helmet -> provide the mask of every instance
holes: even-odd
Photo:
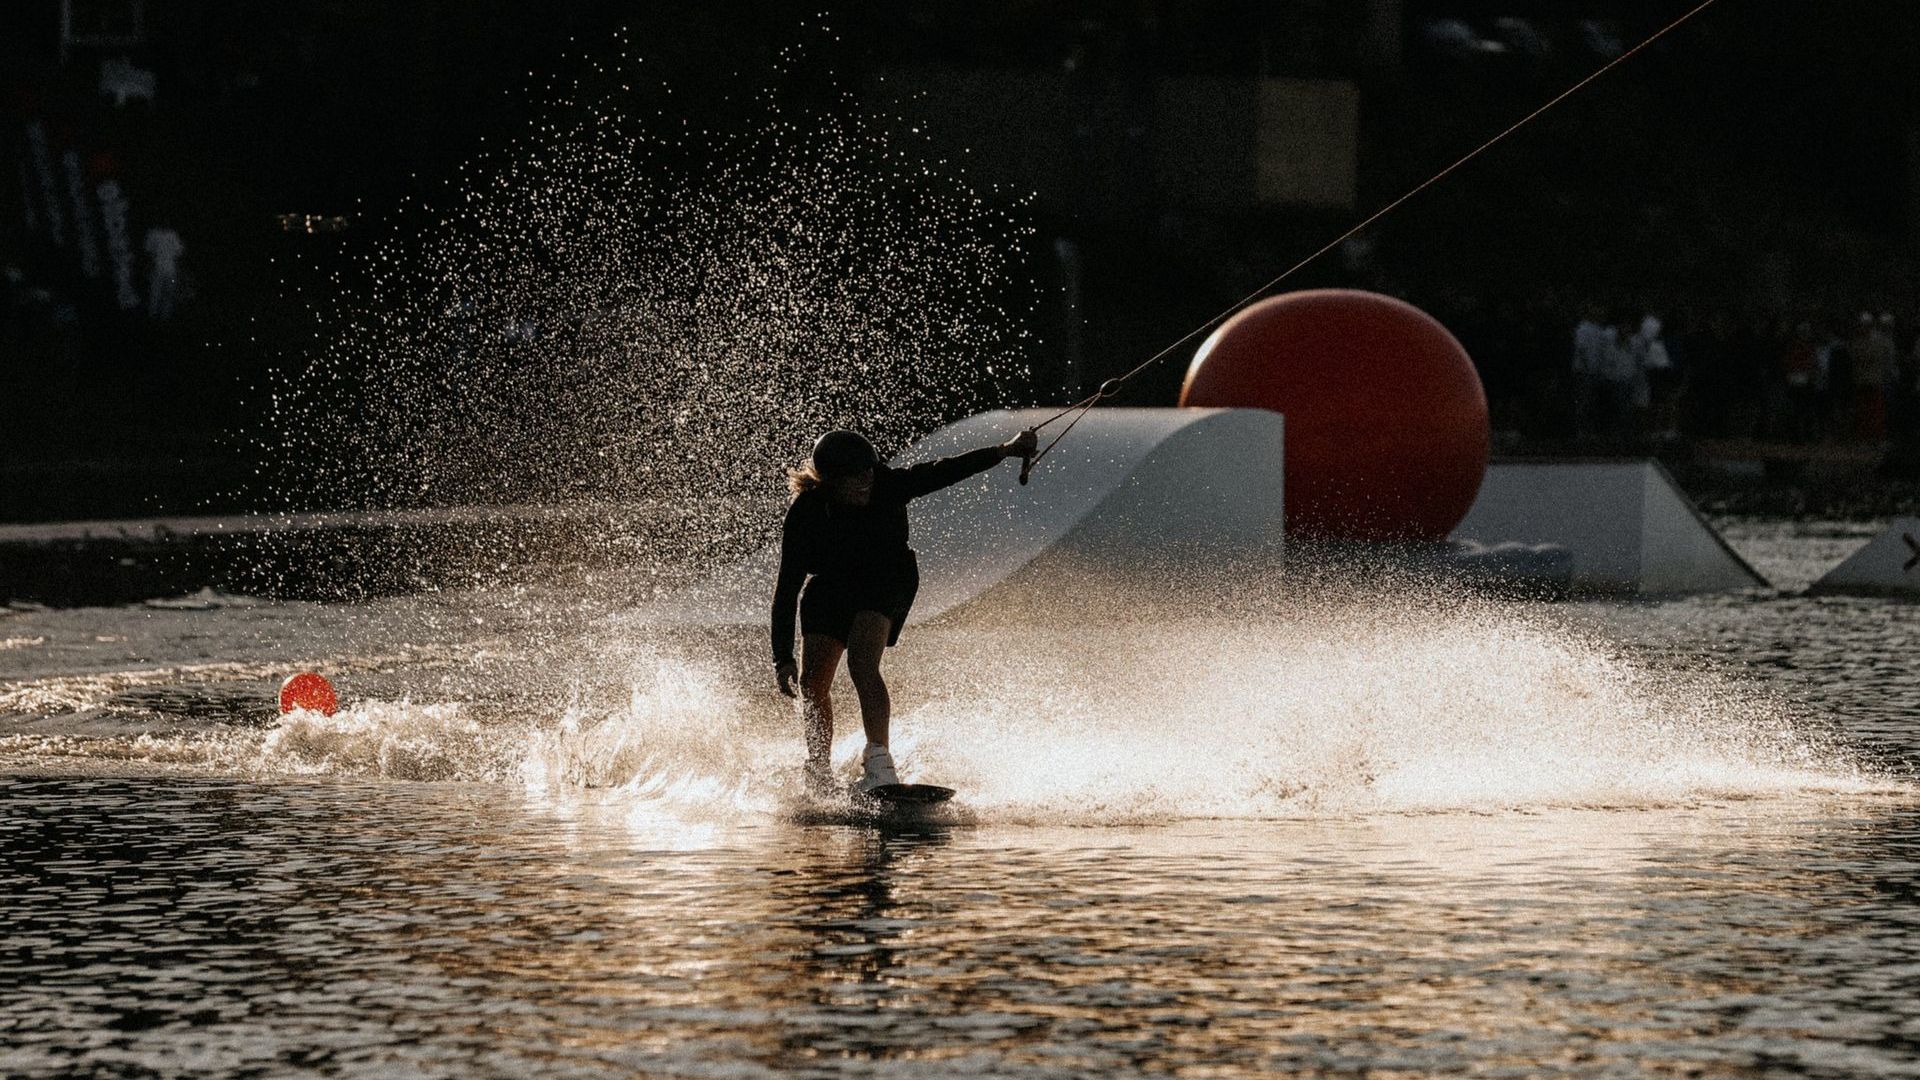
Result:
[[[815,469],[824,479],[851,475],[875,466],[878,462],[878,455],[871,443],[858,433],[845,430],[835,430],[822,435],[815,443],[810,456]]]

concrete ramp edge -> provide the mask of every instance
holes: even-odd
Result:
[[[1810,586],[1811,593],[1889,596],[1920,596],[1920,517],[1902,517],[1894,520],[1876,537]]]

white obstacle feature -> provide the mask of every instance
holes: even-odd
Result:
[[[1018,485],[1015,460],[912,503],[912,545],[920,555],[921,587],[911,619],[920,623],[969,603],[1023,571],[1042,572],[1050,565],[1110,566],[1213,549],[1268,559],[1277,570],[1282,550],[1284,421],[1276,412],[1258,409],[1101,408],[1093,410],[1035,467],[1029,487]],[[779,555],[776,545],[646,615],[653,619],[720,624],[765,621]],[[1045,410],[992,411],[964,419],[926,436],[895,460],[905,465],[1004,442],[1053,414]]]
[[[1560,545],[1573,553],[1573,589],[1589,593],[1664,595],[1720,591],[1767,586],[1766,580],[1723,540],[1657,461],[1618,462],[1501,462],[1490,465],[1475,502],[1451,538],[1486,543],[1513,542]]]
[[[1131,561],[1210,550],[1268,557],[1277,568],[1282,551],[1284,423],[1279,414],[1258,409],[1107,408],[1094,410],[1035,467],[1031,486],[1023,488],[1008,476],[989,474],[916,501],[913,507],[914,545],[921,555],[923,585],[915,616],[928,618],[973,600],[1022,569],[1043,569],[1040,562],[1123,567]],[[954,423],[916,444],[898,463],[908,464],[1006,440],[1053,414],[1044,410],[988,412]]]
[[[1920,518],[1904,517],[1894,520],[1881,534],[1814,583],[1811,587],[1813,593],[1891,596],[1920,596]]]
[[[1035,470],[1030,487],[1019,486],[1015,461],[916,501],[911,510],[913,546],[920,554],[921,588],[911,619],[918,624],[961,609],[991,611],[990,598],[1017,610],[1047,578],[1091,573],[1095,578],[1132,567],[1160,571],[1218,557],[1240,567],[1283,569],[1284,420],[1263,409],[1101,408],[1092,410]],[[1475,503],[1452,537],[1489,580],[1553,579],[1582,594],[1668,595],[1763,587],[1768,583],[1720,537],[1656,461],[1615,462],[1500,462],[1490,466]],[[762,623],[768,616],[778,557],[777,544],[642,613],[647,621],[730,625]],[[900,466],[1000,443],[1052,415],[1048,410],[992,411],[960,420],[925,437],[895,460]]]

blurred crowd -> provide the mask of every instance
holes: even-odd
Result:
[[[1651,447],[1705,439],[1757,440],[1786,444],[1873,447],[1920,436],[1920,335],[1890,311],[1866,310],[1841,314],[1737,315],[1727,310],[1672,315],[1593,304],[1571,319],[1542,312],[1462,312],[1456,331],[1482,371],[1496,427],[1540,443]]]
[[[1675,403],[1700,436],[1747,436],[1802,443],[1823,442],[1882,443],[1916,423],[1916,379],[1920,377],[1920,346],[1889,312],[1861,311],[1850,320],[1837,317],[1759,320],[1743,330],[1724,314],[1712,316],[1686,339],[1687,379],[1674,383]]]

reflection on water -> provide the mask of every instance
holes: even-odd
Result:
[[[1762,801],[1662,811],[1397,816],[1281,823],[1187,823],[1155,828],[883,830],[767,824],[709,832],[691,851],[671,823],[636,821],[618,804],[564,806],[471,786],[20,776],[0,784],[0,836],[9,913],[0,968],[0,1067],[9,1075],[86,1068],[519,1074],[1034,1076],[1499,1071],[1528,1075],[1779,1070],[1844,1075],[1915,1069],[1920,946],[1913,868],[1920,859],[1920,809],[1909,800]]]

